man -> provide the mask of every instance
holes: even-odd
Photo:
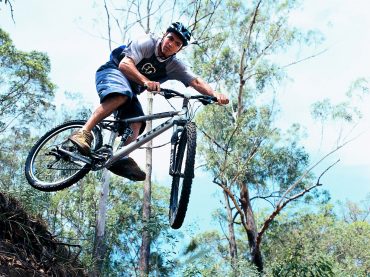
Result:
[[[190,86],[202,94],[218,97],[217,98],[219,104],[226,104],[230,101],[227,96],[223,94],[215,92],[207,83],[200,78],[196,76],[179,60],[175,56],[181,49],[189,43],[191,36],[190,32],[180,22],[175,22],[168,27],[163,37],[158,39],[148,36],[132,41],[128,46],[115,49],[111,55],[111,60],[97,70],[96,77],[96,85],[100,100],[100,104],[86,123],[81,130],[71,135],[69,138],[77,147],[82,154],[89,155],[91,146],[92,136],[91,131],[95,125],[118,109],[122,110],[125,118],[136,116],[144,115],[142,108],[137,96],[144,88],[149,91],[160,91],[160,83],[172,79],[180,81],[186,86]],[[113,164],[109,170],[118,175],[136,181],[145,180],[146,175],[139,167],[132,158],[125,157],[125,158]],[[145,128],[145,122],[130,124],[133,132],[127,143],[134,141]]]

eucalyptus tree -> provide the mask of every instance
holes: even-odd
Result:
[[[360,209],[359,203],[338,203],[342,209],[346,211],[345,215],[352,214],[354,216],[353,220],[345,221],[346,217],[342,217],[338,212],[338,208],[329,203],[316,204],[317,209],[300,209],[295,211],[291,210],[281,215],[278,221],[273,224],[266,234],[266,243],[263,247],[265,253],[269,260],[268,273],[274,276],[321,276],[365,276],[368,274],[369,266],[368,256],[370,253],[367,246],[369,240],[370,230],[370,225],[368,220],[363,215],[368,214],[369,202],[367,198],[367,205]],[[355,210],[351,209],[356,206]]]
[[[55,91],[55,86],[51,81],[49,76],[50,70],[50,61],[47,54],[35,51],[27,52],[17,49],[7,32],[0,28],[0,169],[0,189],[14,195],[18,199],[22,201],[26,207],[38,213],[35,199],[46,199],[28,188],[25,184],[24,172],[23,165],[27,154],[34,141],[33,135],[44,126],[50,123],[47,119],[49,118],[49,111],[54,109],[53,103]],[[5,4],[11,5],[11,1],[5,1]]]
[[[272,223],[265,235],[265,242],[261,247],[266,258],[264,276],[328,276],[367,276],[369,269],[369,258],[370,252],[367,246],[370,238],[369,205],[369,195],[365,200],[358,203],[351,202],[332,204],[327,196],[316,194],[312,203],[314,208],[299,206],[291,206],[280,213],[277,220]],[[199,234],[193,238],[185,250],[182,257],[184,261],[179,268],[179,273],[183,276],[193,276],[197,274],[204,276],[258,276],[247,262],[247,256],[242,254],[249,250],[245,244],[239,244],[240,255],[236,264],[236,271],[231,270],[229,263],[230,257],[227,252],[228,243],[221,231],[209,231]],[[243,232],[239,226],[237,233]],[[238,235],[239,240],[243,237]]]
[[[51,81],[49,77],[50,69],[50,62],[48,56],[44,53],[35,51],[25,52],[17,49],[9,36],[4,30],[0,28],[0,122],[0,134],[15,123],[19,126],[26,126],[33,122],[44,124],[45,112],[53,107],[52,102],[55,91],[55,86]]]
[[[229,245],[232,264],[238,261],[237,243],[235,237],[235,223],[240,223],[246,233],[252,262],[262,273],[263,261],[260,246],[262,237],[271,222],[286,204],[298,198],[320,185],[320,182],[310,184],[311,176],[305,171],[309,163],[309,156],[299,144],[301,129],[297,123],[284,133],[274,126],[277,112],[277,107],[274,87],[286,77],[283,66],[275,63],[277,55],[300,42],[308,43],[317,39],[314,33],[304,33],[289,25],[289,14],[300,5],[298,1],[229,1],[220,3],[217,11],[207,24],[198,21],[195,27],[195,34],[199,34],[198,47],[193,50],[193,58],[196,62],[194,70],[203,76],[208,76],[208,81],[213,82],[217,89],[227,92],[231,98],[231,104],[223,109],[219,107],[207,107],[197,119],[198,127],[203,133],[203,144],[200,151],[205,161],[205,168],[212,173],[214,183],[221,187],[224,194],[227,212]],[[252,205],[253,199],[263,199],[269,202],[273,209],[271,216],[258,228]],[[203,13],[207,11],[206,6]]]

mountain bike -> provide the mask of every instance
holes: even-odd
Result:
[[[68,187],[79,181],[90,171],[95,171],[110,167],[115,162],[126,156],[146,143],[172,127],[169,174],[172,178],[169,213],[170,226],[175,229],[180,228],[184,220],[190,196],[192,181],[194,177],[194,168],[196,149],[196,125],[192,120],[195,114],[190,100],[196,100],[205,105],[217,102],[217,98],[203,95],[186,95],[170,89],[163,89],[158,93],[167,99],[175,97],[183,98],[181,109],[177,110],[136,117],[126,119],[122,119],[119,110],[114,113],[113,119],[105,119],[92,129],[93,138],[90,156],[82,155],[68,138],[72,133],[79,129],[85,124],[85,120],[74,120],[66,122],[50,130],[37,141],[28,154],[25,166],[25,173],[27,180],[31,186],[39,190],[48,192],[57,191]],[[165,118],[170,118],[158,126],[140,136],[134,141],[127,145],[124,144],[134,131],[129,127],[131,123],[155,120]],[[102,132],[107,130],[110,135],[108,141],[104,144]],[[116,148],[115,143],[117,137],[122,137]]]

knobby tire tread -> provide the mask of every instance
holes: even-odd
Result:
[[[181,149],[183,146],[182,153],[178,152],[176,156],[176,161],[180,155],[184,155],[185,149],[187,146],[187,156],[182,158],[185,159],[185,164],[184,177],[181,181],[181,178],[177,178],[173,176],[171,188],[171,202],[174,200],[173,195],[178,188],[179,182],[183,181],[182,182],[182,188],[180,197],[176,206],[175,212],[171,213],[171,203],[170,205],[170,224],[173,229],[177,229],[181,227],[184,221],[187,210],[188,205],[191,192],[191,188],[194,175],[194,169],[196,150],[196,127],[195,123],[191,122],[186,125],[184,130],[185,134],[181,135],[186,135],[186,139],[180,138],[178,149]],[[185,147],[180,144],[184,144],[185,142]]]

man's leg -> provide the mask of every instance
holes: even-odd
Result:
[[[126,157],[122,159],[113,164],[109,169],[110,171],[119,176],[135,181],[141,181],[145,180],[146,176],[146,174],[137,164],[133,159],[129,157]],[[130,127],[133,131],[133,133],[131,137],[126,141],[125,145],[127,145],[132,142],[138,137],[142,123],[138,122],[139,123],[132,123]]]
[[[138,123],[132,123],[130,126],[133,132],[133,133],[128,139],[125,144],[126,145],[127,145],[133,141],[138,137],[140,129],[142,124],[141,122],[136,122]]]
[[[84,127],[81,129],[91,132],[92,129],[100,122],[111,114],[127,101],[129,99],[127,95],[116,94],[109,97],[101,103],[93,113],[86,123]]]
[[[115,111],[120,106],[124,104],[129,99],[127,95],[115,94],[106,99],[99,105],[85,124],[82,129],[75,133],[70,136],[69,139],[71,141],[77,146],[79,150],[82,154],[87,155],[90,153],[91,143],[93,138],[91,132],[91,131],[96,125]]]

